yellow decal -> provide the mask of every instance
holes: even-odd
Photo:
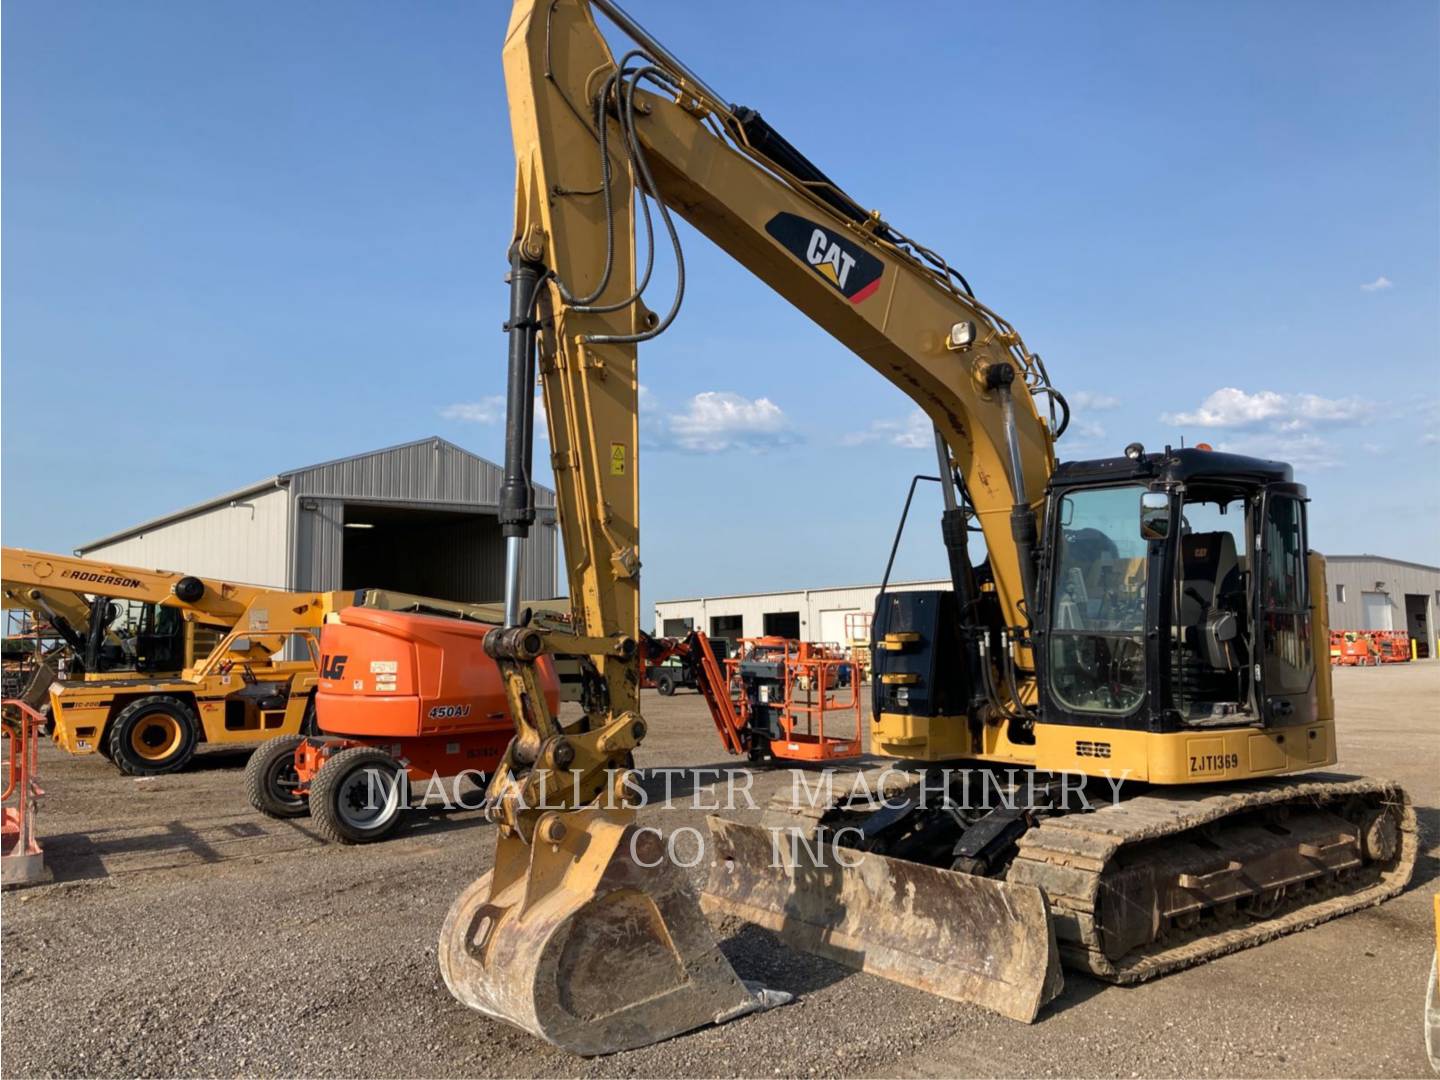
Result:
[[[612,443],[610,457],[610,472],[612,476],[626,476],[626,463],[627,453],[625,443]]]

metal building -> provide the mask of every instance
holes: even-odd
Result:
[[[444,599],[480,602],[498,600],[503,594],[504,547],[497,519],[502,468],[438,437],[429,438],[285,472],[250,486],[95,540],[76,549],[81,556],[303,591],[368,587],[392,589]],[[536,487],[538,521],[527,544],[522,591],[527,600],[556,596],[557,535],[554,492]]]
[[[1409,633],[1421,658],[1437,657],[1435,618],[1440,608],[1440,567],[1367,554],[1362,555],[1326,555],[1330,627],[1335,630],[1403,630]]]
[[[853,644],[858,626],[860,639],[868,639],[868,624],[880,586],[874,584],[659,601],[655,606],[655,631],[664,636],[680,636],[692,629],[702,629],[712,638],[733,642],[742,637],[769,635],[841,645]],[[891,582],[887,591],[903,591],[952,588],[949,579],[931,581]]]

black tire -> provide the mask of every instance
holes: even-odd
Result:
[[[320,833],[331,841],[347,844],[373,843],[388,838],[399,827],[407,809],[403,796],[408,789],[405,783],[399,784],[399,791],[380,805],[375,804],[393,790],[389,785],[403,777],[405,771],[391,755],[379,749],[368,747],[351,747],[332,756],[315,775],[311,783],[309,803],[314,824]]]
[[[302,715],[299,731],[300,736],[310,736],[318,734],[316,699],[313,690]]]
[[[102,757],[108,761],[113,761],[110,749],[108,737],[103,736],[96,741],[96,750]]]
[[[667,696],[672,696],[675,692],[675,683],[673,675],[667,672],[662,672],[656,676],[655,682],[657,691],[662,695]]]
[[[284,819],[301,817],[309,814],[308,796],[295,794],[294,788],[299,782],[295,767],[295,751],[305,741],[302,735],[284,735],[270,739],[254,751],[246,763],[244,774],[245,790],[250,803],[255,809],[272,818]]]
[[[110,723],[105,738],[110,759],[122,773],[132,776],[152,776],[172,773],[183,768],[192,758],[198,741],[199,725],[193,710],[182,700],[166,695],[151,695],[132,702],[124,707]]]

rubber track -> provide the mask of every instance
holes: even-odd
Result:
[[[1088,813],[1046,819],[1019,839],[1019,852],[1006,874],[1008,881],[1037,885],[1048,895],[1063,963],[1113,983],[1134,983],[1221,956],[1380,902],[1399,893],[1409,881],[1419,852],[1416,816],[1408,795],[1393,781],[1313,772],[1297,777],[1227,787],[1209,792],[1177,790],[1143,795]],[[1328,896],[1274,916],[1169,943],[1161,940],[1156,951],[1137,950],[1114,962],[1104,956],[1094,915],[1101,880],[1108,864],[1124,846],[1183,832],[1233,814],[1287,802],[1316,806],[1360,795],[1401,808],[1400,851],[1394,865],[1368,886],[1354,892]]]

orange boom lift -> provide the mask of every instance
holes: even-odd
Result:
[[[322,629],[319,683],[316,690],[316,734],[281,736],[257,749],[246,766],[246,792],[255,809],[278,819],[311,815],[322,834],[340,843],[369,843],[387,838],[399,827],[409,807],[409,786],[429,784],[434,778],[472,776],[479,785],[494,771],[514,733],[499,670],[482,645],[493,624],[440,615],[349,607]],[[542,660],[539,683],[552,710],[557,708],[562,695],[554,661]]]
[[[682,638],[657,638],[642,634],[642,655],[647,664],[659,664],[672,657],[685,661],[694,672],[695,685],[705,700],[726,751],[758,763],[770,763],[776,760],[822,762],[856,757],[863,753],[858,669],[843,654],[822,645],[777,637],[741,639],[739,654],[720,661],[707,634],[697,630]],[[827,731],[827,717],[843,721],[844,734]],[[848,697],[838,692],[848,687]]]

